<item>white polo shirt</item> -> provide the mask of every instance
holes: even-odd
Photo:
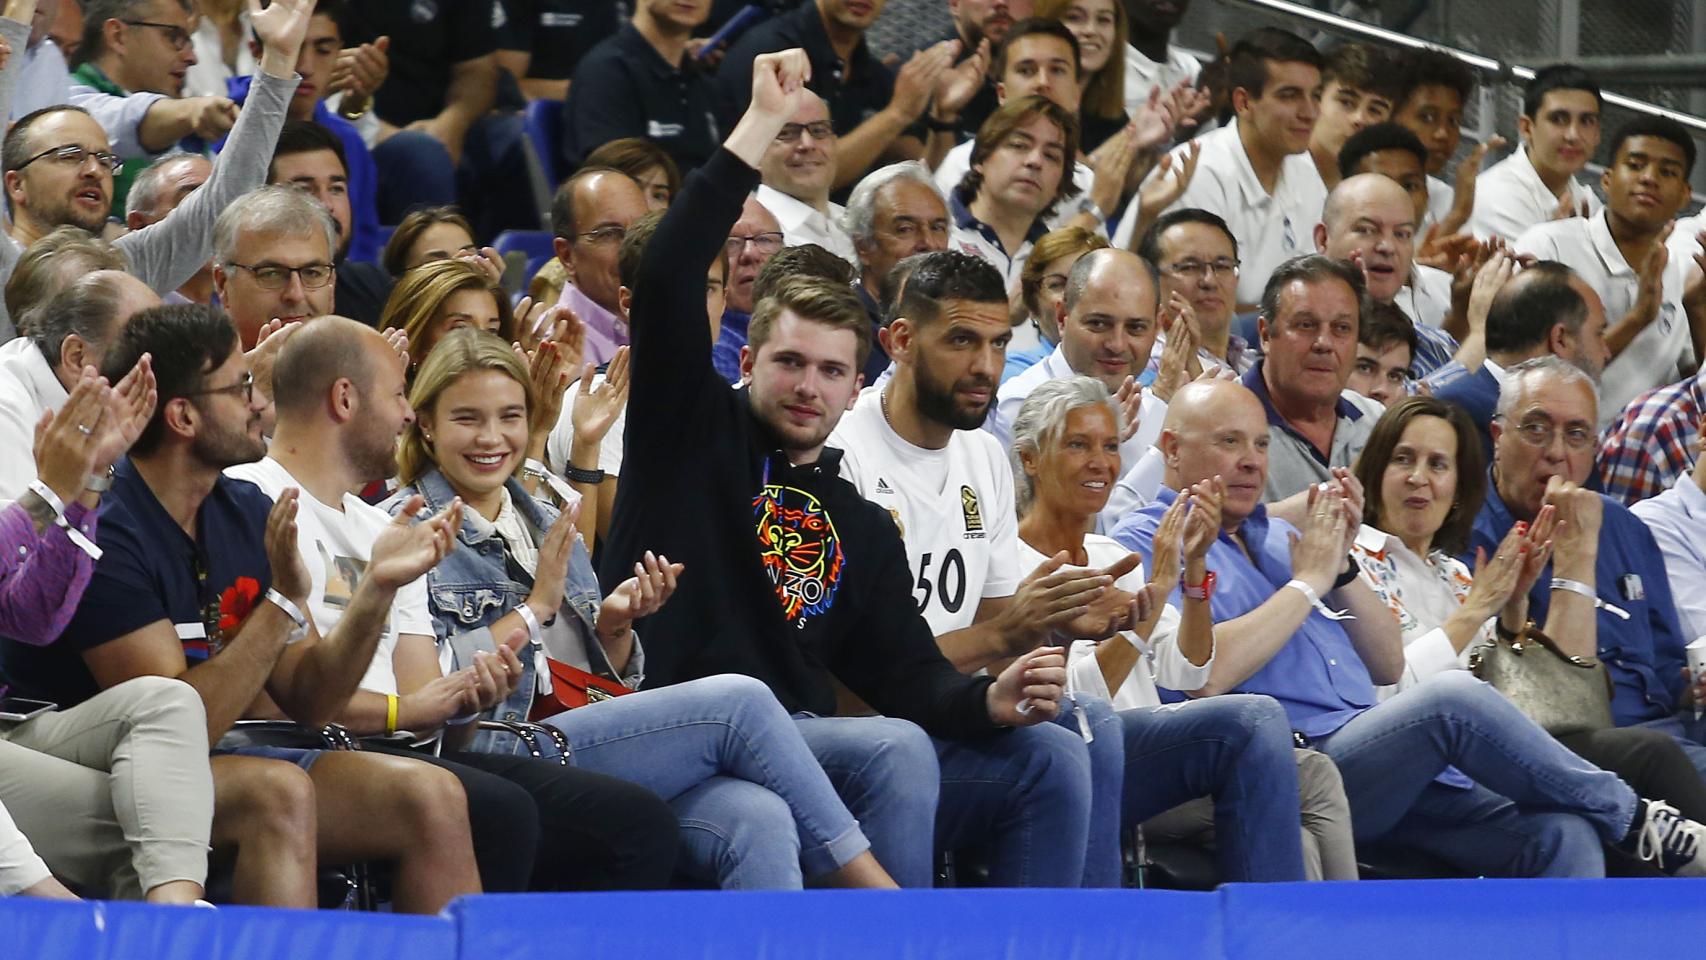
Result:
[[[1428,174],[1426,181],[1428,196],[1426,216],[1423,223],[1417,230],[1418,237],[1423,234],[1428,226],[1442,222],[1449,216],[1454,200],[1455,193],[1453,186],[1434,176]]]
[[[1121,466],[1120,479],[1098,519],[1098,530],[1110,530],[1124,513],[1148,503],[1153,498],[1161,478],[1154,463],[1145,464],[1146,457],[1159,438],[1169,406],[1151,391],[1146,389],[1141,402],[1138,428],[1132,437],[1121,444]],[[1041,360],[1004,383],[998,390],[996,406],[985,423],[985,430],[997,438],[1002,447],[1011,449],[1013,424],[1025,401],[1036,388],[1049,381],[1078,375],[1071,368],[1059,346]]]
[[[1285,158],[1272,195],[1260,183],[1239,138],[1237,120],[1197,138],[1201,150],[1195,174],[1179,199],[1167,209],[1201,208],[1224,218],[1236,238],[1242,267],[1236,296],[1239,303],[1256,304],[1271,273],[1283,262],[1301,254],[1315,252],[1312,230],[1321,221],[1327,190],[1307,150]],[[1139,197],[1132,197],[1113,240],[1113,246],[1129,250],[1139,213]],[[1182,147],[1175,151],[1175,163],[1180,162]]]
[[[1044,219],[1048,230],[1058,229],[1080,212],[1091,212],[1090,192],[1094,182],[1094,171],[1081,161],[1074,161],[1073,182],[1079,193],[1060,202],[1052,215]],[[945,196],[951,196],[970,167],[970,159],[976,142],[973,138],[949,150],[933,174],[936,184]],[[1105,236],[1105,225],[1098,214],[1098,232]]]
[[[1507,157],[1480,174],[1477,180],[1474,204],[1468,226],[1477,238],[1483,240],[1496,236],[1513,242],[1530,228],[1551,221],[1560,201],[1545,184],[1529,159],[1526,146],[1520,146]],[[1587,203],[1591,216],[1603,209],[1600,200],[1587,186],[1572,178],[1568,186],[1575,208]]]
[[[981,599],[1012,596],[1020,581],[1012,472],[1005,453],[993,437],[981,430],[955,430],[945,448],[933,450],[914,446],[893,430],[882,413],[880,387],[862,390],[854,408],[842,418],[827,443],[844,451],[840,473],[867,499],[888,511],[900,532],[915,581],[913,599],[937,636],[972,625]]]
[[[782,229],[785,246],[816,244],[825,248],[857,267],[859,262],[852,240],[842,226],[845,208],[831,201],[827,215],[804,202],[767,185],[760,185],[756,193],[757,201],[774,215]]]
[[[1634,398],[1648,389],[1678,380],[1697,370],[1688,321],[1681,302],[1685,267],[1680,258],[1671,257],[1663,276],[1663,298],[1657,316],[1606,368],[1601,381],[1599,415],[1601,429],[1613,421]],[[1516,252],[1562,262],[1576,272],[1602,299],[1608,324],[1614,324],[1632,308],[1638,295],[1639,275],[1625,260],[1611,235],[1605,212],[1589,218],[1573,218],[1543,223],[1522,234],[1513,245]]]
[[[1202,64],[1198,59],[1169,44],[1165,62],[1159,63],[1150,59],[1129,43],[1125,51],[1125,106],[1128,117],[1134,115],[1147,100],[1151,89],[1159,86],[1166,90],[1187,78],[1194,86],[1200,75]]]
[[[1420,264],[1413,264],[1409,281],[1394,298],[1394,303],[1414,322],[1439,328],[1451,309],[1451,297],[1452,275],[1439,269]]]

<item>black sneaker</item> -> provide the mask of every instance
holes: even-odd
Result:
[[[1640,859],[1652,863],[1663,872],[1680,877],[1706,877],[1706,826],[1682,816],[1674,807],[1661,801],[1643,800],[1645,817],[1633,841],[1633,854]]]

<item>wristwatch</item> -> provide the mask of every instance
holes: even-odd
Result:
[[[103,472],[89,474],[86,479],[84,490],[92,492],[103,493],[111,488],[115,472],[113,465],[108,465]]]

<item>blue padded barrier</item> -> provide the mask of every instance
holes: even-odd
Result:
[[[0,958],[7,960],[371,960],[394,957],[409,960],[457,960],[456,926],[444,918],[324,911],[298,911],[224,906],[216,910],[190,907],[156,907],[144,904],[97,902],[69,903],[17,897],[0,900]]]
[[[1329,960],[1376,957],[1380,960],[1474,960],[1478,958],[1546,958],[1550,960],[1593,960],[1701,956],[1706,935],[1706,882],[1663,879],[1585,880],[1535,880],[1400,881],[1314,884],[1231,885],[1220,888],[1226,960]]]
[[[101,960],[105,955],[104,938],[99,905],[94,903],[51,901],[22,897],[0,899],[0,956],[22,960]]]
[[[939,890],[898,892],[812,891],[801,893],[674,892],[641,894],[583,894],[571,898],[531,895],[486,896],[458,901],[448,911],[460,926],[462,960],[561,960],[564,956],[620,957],[624,960],[974,960],[1160,960],[1210,958],[1219,956],[1218,901],[1214,894],[1166,891],[1012,890]]]

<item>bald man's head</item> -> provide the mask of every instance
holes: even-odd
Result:
[[[341,316],[325,316],[300,323],[281,348],[274,369],[274,399],[281,422],[315,413],[322,408],[329,390],[340,380],[348,380],[359,390],[370,390],[373,372],[372,350],[379,349],[389,351],[389,345],[381,335],[366,325]]]
[[[366,325],[339,316],[324,316],[300,323],[279,352],[274,371],[277,440],[286,448],[313,445],[312,456],[291,467],[298,480],[310,484],[317,478],[352,490],[395,475],[397,438],[414,417],[407,402],[404,360],[384,337]]]
[[[1410,277],[1416,232],[1415,209],[1407,192],[1395,181],[1381,174],[1366,173],[1344,179],[1329,193],[1323,213],[1323,222],[1315,227],[1315,241],[1319,251],[1337,260],[1361,259],[1371,299],[1390,303]]]
[[[1241,524],[1260,503],[1268,466],[1269,430],[1264,409],[1254,394],[1236,381],[1194,381],[1179,389],[1170,401],[1159,444],[1165,464],[1164,483],[1173,490],[1182,490],[1193,484],[1219,476],[1227,487],[1223,511],[1223,526],[1231,531]]]

